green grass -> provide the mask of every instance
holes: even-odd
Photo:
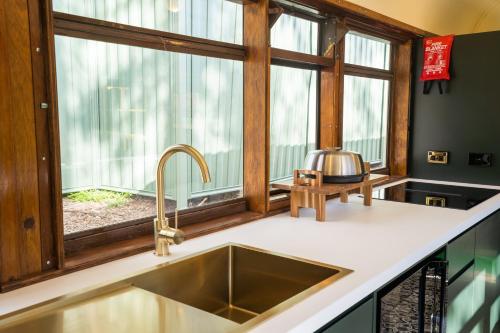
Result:
[[[129,193],[116,192],[105,190],[87,190],[85,191],[75,192],[68,195],[68,198],[73,201],[80,202],[87,202],[106,203],[108,207],[118,207],[128,202],[133,195]]]

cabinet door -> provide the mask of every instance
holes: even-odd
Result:
[[[459,272],[468,264],[474,259],[475,239],[476,227],[467,232],[451,242],[447,246],[447,259],[449,263],[448,270],[448,278],[451,279]]]
[[[471,330],[463,330],[464,327],[468,326],[474,314],[472,300],[474,296],[474,289],[473,285],[474,277],[474,265],[470,265],[470,267],[462,273],[448,286],[447,290],[448,302],[446,320],[446,332],[449,333],[468,332]]]
[[[334,322],[333,324],[322,331],[322,332],[333,333],[344,333],[348,332],[365,333],[372,333],[373,327],[373,310],[374,303],[373,298],[371,298],[358,306],[353,310],[339,320]]]
[[[488,332],[500,332],[500,286],[499,282],[500,276],[500,210],[478,225],[476,232],[475,268],[474,281],[474,290],[473,309],[476,314],[473,323],[470,324],[470,330],[473,332],[487,333]]]

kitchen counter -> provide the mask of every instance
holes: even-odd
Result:
[[[150,252],[140,254],[49,280],[0,295],[0,316],[14,311],[70,293],[118,279],[150,267],[230,242],[238,243],[355,270],[353,272],[281,313],[272,317],[253,328],[251,332],[304,332],[316,330],[457,236],[500,208],[500,194],[466,211],[378,200],[374,200],[372,207],[364,206],[361,198],[352,194],[347,205],[340,203],[338,199],[328,201],[326,209],[326,222],[316,222],[313,210],[302,209],[300,219],[292,218],[286,213],[267,218],[191,240],[171,249],[172,255],[165,258],[157,258]],[[433,182],[454,185],[472,186],[469,184],[443,182]],[[499,186],[473,186],[500,190]]]

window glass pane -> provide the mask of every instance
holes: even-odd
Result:
[[[387,131],[389,91],[389,81],[385,80],[367,78],[345,75],[344,80],[343,128],[343,149],[355,151],[360,153],[365,161],[384,166],[386,165]]]
[[[177,154],[167,163],[166,176],[167,211],[172,211],[175,206],[182,208],[234,198],[241,195],[242,173],[242,121],[243,115],[242,96],[243,62],[146,49],[60,36],[56,36],[56,55],[63,200],[65,232],[68,233],[155,215],[155,185],[157,160],[166,147],[178,143],[191,144],[206,157],[212,177],[211,183],[202,184],[197,164],[185,154]]]
[[[285,14],[282,14],[271,30],[271,46],[273,47],[304,53],[318,55],[318,23],[293,16]]]
[[[237,44],[242,44],[242,6],[227,0],[126,0],[53,0],[53,7],[55,11],[146,28],[159,30],[197,37]]]
[[[270,179],[274,181],[291,177],[294,169],[302,168],[305,156],[308,151],[316,148],[317,90],[317,71],[277,66],[272,65],[271,70],[271,104]]]
[[[366,35],[351,31],[345,35],[345,63],[388,70],[390,69],[390,56],[391,46],[390,41],[385,40],[375,37]]]

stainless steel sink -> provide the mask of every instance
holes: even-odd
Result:
[[[283,310],[351,272],[347,269],[274,253],[237,244],[229,244],[155,267],[137,275],[98,287],[67,295],[7,316],[0,316],[0,333],[32,332],[71,333],[103,332],[114,331],[123,333],[206,332],[239,332],[246,331],[264,319]]]
[[[352,271],[343,268],[272,253],[262,250],[235,244],[230,244],[194,256],[156,270],[132,278],[128,280],[132,285],[208,312],[241,324],[249,322],[250,326],[265,318],[290,306],[314,292],[326,286]]]

